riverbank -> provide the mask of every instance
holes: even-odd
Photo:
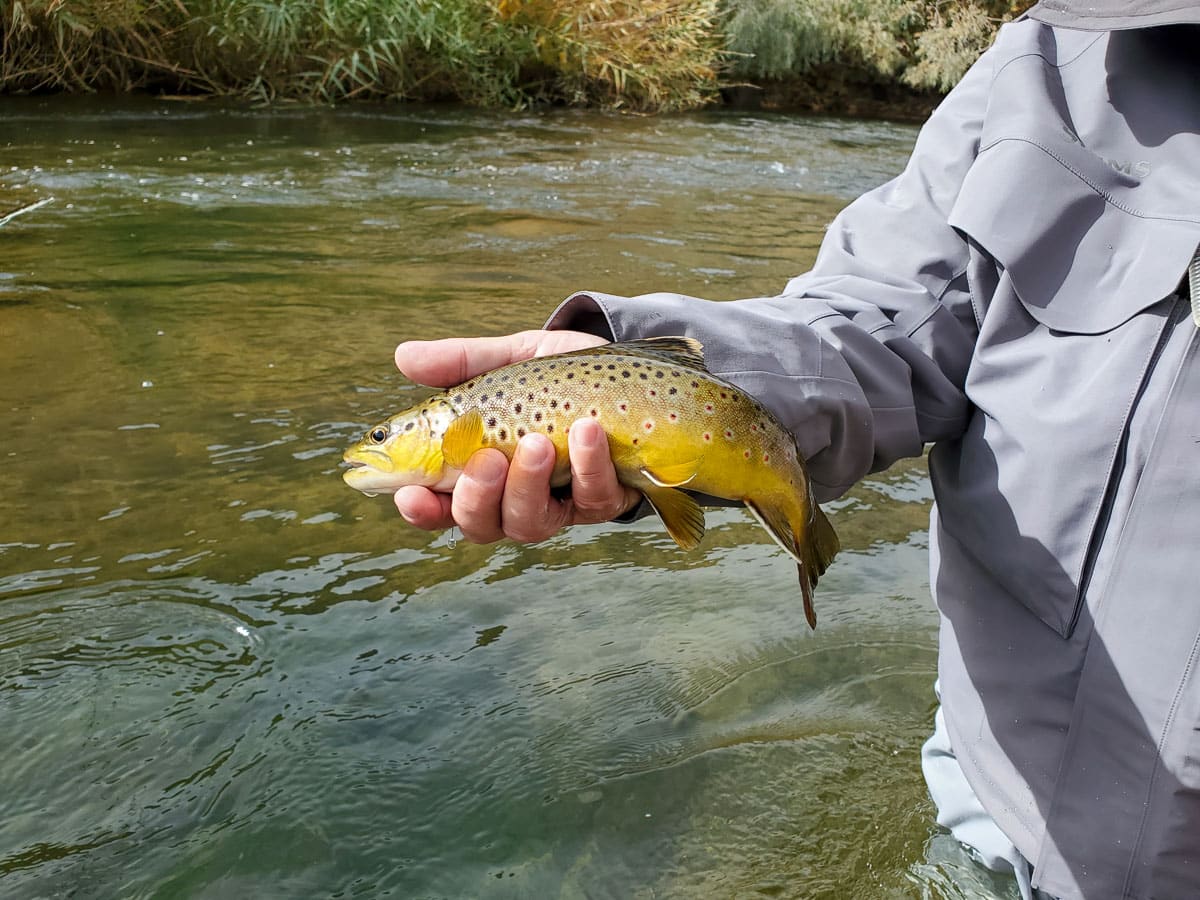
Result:
[[[18,0],[0,9],[0,93],[85,92],[137,92],[327,103],[351,99],[460,102],[479,107],[585,106],[646,112],[672,111],[721,102],[850,114],[921,118],[989,43],[1000,24],[1030,5],[1022,0],[812,0],[396,0]]]

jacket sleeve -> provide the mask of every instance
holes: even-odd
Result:
[[[922,128],[911,158],[901,176],[852,202],[831,224],[812,271],[791,280],[779,296],[716,302],[666,292],[627,298],[589,291],[569,297],[552,316],[547,327],[592,331],[618,340],[667,335],[687,335],[702,341],[709,370],[754,395],[794,431],[819,501],[835,498],[868,472],[883,469],[900,457],[920,455],[925,443],[955,437],[966,427],[969,406],[963,387],[978,328],[967,281],[968,244],[947,222],[961,184],[976,155],[992,72],[991,50],[978,61]]]

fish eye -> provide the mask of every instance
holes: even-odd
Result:
[[[382,426],[378,426],[370,431],[367,436],[372,443],[381,444],[385,442],[388,436],[388,430]]]

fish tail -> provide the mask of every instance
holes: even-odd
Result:
[[[771,504],[747,498],[746,505],[775,541],[796,561],[806,620],[811,628],[816,628],[816,616],[813,601],[813,592],[819,578],[826,570],[840,548],[840,543],[830,522],[810,494],[806,504],[793,499],[784,504]]]
[[[800,544],[800,560],[798,564],[798,573],[804,600],[804,609],[807,621],[811,629],[816,628],[816,616],[812,601],[813,591],[819,578],[832,562],[840,547],[840,542],[832,525],[824,513],[816,503],[812,502],[811,507],[813,511],[805,538]]]

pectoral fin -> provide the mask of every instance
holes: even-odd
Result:
[[[442,440],[442,452],[445,462],[453,468],[462,469],[471,455],[482,447],[483,429],[483,417],[477,409],[472,409],[456,419],[448,426]]]
[[[685,492],[674,488],[654,486],[643,488],[643,493],[662,520],[668,533],[681,548],[690,550],[698,546],[705,532],[704,513],[693,498]]]

